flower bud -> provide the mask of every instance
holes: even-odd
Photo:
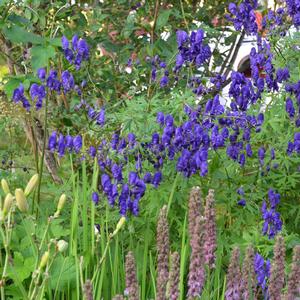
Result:
[[[17,206],[21,212],[25,212],[24,213],[28,211],[28,204],[26,198],[22,189],[16,189],[15,192],[15,194]]]
[[[32,176],[27,185],[25,189],[24,193],[26,197],[34,190],[37,184],[39,179],[39,175],[37,174],[36,174]]]
[[[43,269],[47,264],[49,259],[50,254],[49,251],[46,251],[43,255],[40,262],[39,269]]]
[[[68,242],[67,242],[63,240],[59,240],[57,243],[57,250],[60,252],[65,252],[67,250],[68,246]]]
[[[57,210],[54,216],[54,217],[58,217],[65,204],[67,197],[65,194],[62,194],[60,197],[59,202],[58,200]]]
[[[123,226],[125,224],[126,220],[126,219],[123,215],[123,218],[122,216],[117,224],[116,228],[112,234],[111,237],[115,236]]]
[[[4,192],[6,194],[10,193],[9,187],[7,181],[4,179],[1,180],[1,185]]]
[[[11,193],[8,193],[5,198],[3,208],[3,215],[6,216],[10,210],[13,202],[13,197]]]
[[[59,200],[57,208],[58,211],[61,211],[63,208],[67,198],[65,194],[62,194]]]

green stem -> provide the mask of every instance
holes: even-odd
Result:
[[[38,185],[37,193],[36,198],[37,209],[36,214],[36,218],[38,218],[38,206],[40,202],[40,192],[42,179],[44,162],[45,151],[46,147],[47,129],[47,125],[48,117],[47,119],[48,105],[48,98],[50,97],[46,97],[45,108],[45,113],[44,130],[44,134],[43,145],[42,154],[40,162],[39,178]]]
[[[110,236],[109,234],[108,238],[104,251],[100,260],[97,266],[96,271],[96,273],[95,271],[93,277],[91,281],[94,282],[95,279],[99,269],[100,269],[100,268],[106,257],[107,252],[109,248],[111,240],[112,240]]]
[[[168,201],[167,210],[167,216],[169,213],[170,208],[175,192],[175,191],[177,184],[178,179],[180,175],[180,174],[181,173],[177,172],[172,188]]]
[[[4,289],[5,283],[5,279],[8,265],[9,255],[9,246],[11,239],[12,228],[11,227],[11,210],[8,215],[7,222],[7,227],[4,222],[5,232],[5,234],[2,227],[3,226],[0,226],[0,230],[2,237],[5,250],[5,255],[6,253],[4,265],[2,273],[1,284],[1,299],[5,299],[5,293]]]

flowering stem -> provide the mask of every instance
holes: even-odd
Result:
[[[158,0],[156,0],[155,6],[154,17],[153,23],[151,31],[151,43],[154,44],[155,34],[155,29],[157,21],[159,9],[160,3]]]
[[[185,14],[183,5],[183,1],[181,0],[180,1],[181,10],[184,21],[187,31],[188,33],[189,31],[188,23],[185,17]]]
[[[43,169],[45,152],[46,145],[47,131],[47,121],[48,103],[48,98],[50,97],[46,97],[45,106],[45,111],[44,130],[44,134],[43,145],[42,154],[40,162],[39,178],[37,192],[36,199],[36,203],[38,207],[40,200],[40,192],[42,177],[43,173]],[[36,216],[38,216],[38,209],[36,212]]]

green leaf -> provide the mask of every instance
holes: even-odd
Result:
[[[172,12],[172,10],[163,10],[159,15],[157,19],[156,26],[155,30],[159,30],[167,24],[169,17]]]
[[[44,42],[44,38],[40,36],[33,33],[27,31],[23,28],[19,26],[15,25],[10,26],[12,27],[7,27],[7,26],[3,28],[3,32],[6,38],[12,42],[17,43],[29,43],[29,42],[33,44],[41,44]]]
[[[54,289],[63,290],[66,286],[71,285],[76,282],[76,274],[75,261],[73,257],[67,257],[59,256],[54,261],[50,270],[50,285],[52,289]]]
[[[21,16],[14,13],[11,13],[8,17],[7,19],[16,25],[17,24],[21,25],[21,26],[25,24],[25,25],[30,23],[31,22],[27,19]]]
[[[17,277],[21,282],[30,276],[30,274],[34,271],[35,263],[35,258],[33,257],[29,257],[25,259],[23,257],[21,253],[19,252],[14,252],[14,256],[12,265],[9,265],[8,270],[8,276],[14,280],[16,280]]]
[[[60,224],[63,221],[61,220],[53,220],[52,225],[51,223],[50,230],[51,232],[55,238],[60,238],[64,236],[68,236],[70,232],[70,229],[65,228],[64,226]]]
[[[49,59],[50,59],[55,57],[55,49],[53,46],[49,45],[47,46],[36,46],[31,49],[31,53],[32,57],[31,61],[32,67],[35,70],[42,67],[46,67],[48,64]]]
[[[6,84],[5,83],[4,90],[9,99],[11,99],[13,95],[13,91],[20,85],[21,82],[22,84],[22,80],[14,78],[10,79]]]
[[[54,38],[50,39],[52,38],[47,38],[47,40],[50,44],[54,46],[61,47],[61,38]]]
[[[125,26],[122,33],[123,33],[124,38],[128,38],[134,30],[135,28],[134,24],[135,22],[135,16],[133,14],[129,14],[131,15],[128,15]]]

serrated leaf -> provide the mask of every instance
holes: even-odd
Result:
[[[44,67],[48,65],[49,59],[54,58],[56,53],[54,47],[50,45],[46,46],[36,46],[31,49],[31,53],[32,57],[31,60],[32,67],[35,71],[39,68]]]
[[[14,256],[12,264],[9,265],[7,273],[9,277],[16,281],[17,276],[20,282],[21,280],[21,282],[30,276],[30,274],[34,271],[35,263],[35,258],[33,257],[29,257],[25,259],[23,257],[21,253],[19,252],[14,252]]]
[[[66,236],[70,234],[70,230],[65,228],[65,226],[61,225],[60,224],[61,220],[54,220],[51,225],[50,228],[51,233],[52,233],[55,238],[60,238]]]

